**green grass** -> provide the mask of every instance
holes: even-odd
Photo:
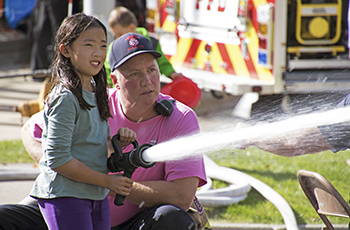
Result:
[[[305,196],[297,180],[296,175],[298,170],[303,169],[317,172],[327,178],[342,195],[347,202],[349,199],[350,179],[350,168],[345,161],[350,157],[350,151],[343,151],[336,153],[326,152],[295,157],[282,157],[277,155],[262,151],[256,148],[251,148],[246,150],[233,150],[227,149],[208,154],[218,165],[236,169],[260,180],[269,186],[281,195],[289,204],[293,210],[298,224],[322,224],[320,219]],[[211,222],[248,223],[279,224],[284,224],[283,218],[275,206],[252,188],[245,200],[233,205],[216,208],[205,208]],[[0,142],[0,163],[15,163],[34,162],[27,153],[20,140],[16,141],[4,141]],[[334,217],[329,219],[333,222],[331,223],[346,224],[350,221],[346,219]],[[214,187],[220,187],[227,186],[222,182],[218,181],[214,181]]]
[[[21,140],[12,140],[10,141],[1,141],[0,144],[0,161],[2,164],[11,163],[24,163],[33,162],[34,164],[34,160],[29,156],[24,147]]]
[[[304,194],[298,182],[296,175],[299,169],[303,169],[318,172],[331,182],[344,198],[347,202],[349,199],[349,191],[350,185],[349,181],[350,175],[350,168],[346,162],[350,155],[350,151],[343,151],[336,153],[329,151],[320,153],[294,157],[283,157],[254,148],[243,150],[222,150],[208,155],[219,165],[235,169],[254,177],[265,183],[281,195],[290,205],[295,215],[298,224],[322,224],[322,222]],[[252,189],[245,200],[233,205],[217,208],[205,208],[211,221],[215,221],[237,223],[253,223],[276,224],[284,224],[283,218],[275,206],[258,193],[256,190]],[[345,224],[349,223],[349,219],[330,217],[331,223]],[[222,182],[215,181],[214,186],[220,187],[224,186]]]

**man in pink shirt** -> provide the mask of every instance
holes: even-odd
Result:
[[[154,51],[150,52],[144,52],[153,49],[146,38],[136,33],[127,33],[113,43],[110,55],[111,76],[116,89],[110,90],[110,109],[113,117],[109,121],[112,135],[121,127],[127,127],[137,133],[137,140],[140,144],[147,143],[156,144],[175,137],[199,133],[199,127],[196,114],[190,108],[179,102],[169,102],[173,107],[172,113],[165,116],[156,111],[155,106],[163,99],[171,100],[171,97],[159,93],[160,91],[159,71],[156,59],[160,54]],[[172,204],[185,210],[189,208],[198,186],[202,186],[206,180],[202,158],[193,157],[178,161],[158,162],[153,168],[138,168],[134,173],[132,178],[135,182],[131,194],[127,197],[123,206],[117,206],[113,205],[114,197],[110,197],[112,227],[121,224],[138,213],[148,207],[166,206],[161,204]],[[163,224],[164,229],[189,229],[181,227],[179,221],[175,226],[170,227],[168,223]],[[133,229],[133,223],[124,227],[115,229]],[[129,152],[132,146],[124,150]],[[149,208],[154,216],[153,208]],[[142,211],[140,217],[144,219]],[[150,45],[147,49],[146,44]]]
[[[154,51],[148,39],[138,34],[130,33],[122,36],[113,43],[110,57],[111,73],[115,89],[110,89],[109,96],[109,103],[112,116],[109,121],[112,136],[121,127],[127,127],[135,131],[139,145],[146,143],[157,144],[176,137],[193,134],[199,132],[198,120],[195,112],[185,105],[172,99],[171,97],[160,93],[160,77],[159,70],[156,60],[161,55]],[[195,224],[186,211],[190,206],[198,187],[206,184],[206,178],[203,159],[201,156],[191,157],[184,159],[175,161],[157,162],[153,168],[137,168],[133,174],[132,178],[134,182],[130,195],[125,198],[124,206],[114,206],[114,193],[109,197],[111,213],[112,230],[125,229],[165,229],[196,229]],[[34,159],[39,160],[41,156],[40,147],[40,120],[25,125],[22,131],[22,139],[27,150]],[[20,207],[12,205],[16,210],[16,215],[20,214],[25,215],[37,214],[35,210],[30,210],[30,214]],[[4,208],[0,207],[0,216],[5,213],[7,222],[11,220],[11,206],[6,206],[8,212],[4,212]],[[130,145],[123,152],[129,152],[134,147]],[[27,225],[21,223],[21,227]],[[0,218],[0,228],[2,219]],[[36,223],[39,227],[41,223]]]

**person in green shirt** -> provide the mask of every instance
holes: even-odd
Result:
[[[115,36],[115,38],[118,38],[124,34],[129,32],[141,34],[150,40],[155,50],[163,55],[159,58],[157,60],[159,67],[160,73],[173,80],[183,76],[181,73],[176,73],[174,69],[169,61],[163,53],[160,45],[158,40],[150,36],[145,28],[141,27],[136,27],[138,26],[138,22],[135,15],[128,9],[122,6],[113,9],[110,14],[108,21],[109,25]],[[112,80],[110,76],[111,70],[109,62],[109,54],[111,50],[112,43],[108,45],[107,53],[107,57],[105,62],[105,66],[107,75],[107,81],[109,86],[114,87]]]

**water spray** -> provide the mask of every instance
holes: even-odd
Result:
[[[340,123],[350,121],[350,107],[346,107],[323,112],[297,116],[281,121],[257,125],[239,129],[221,130],[212,132],[196,134],[195,135],[176,138],[165,142],[160,143],[144,151],[143,156],[143,160],[150,162],[182,159],[186,157],[197,155],[229,147],[239,147],[240,142],[247,140],[253,140],[257,138],[269,136],[282,135],[282,134],[306,128],[316,127]]]
[[[114,151],[108,159],[107,162],[108,169],[112,172],[119,172],[123,171],[124,176],[130,178],[136,169],[136,168],[140,167],[149,168],[154,166],[156,162],[148,162],[143,159],[143,152],[147,149],[153,145],[146,143],[139,146],[137,141],[131,142],[134,148],[131,152],[123,153],[120,147],[117,142],[117,139],[119,139],[119,134],[117,134],[112,137],[112,143]],[[120,206],[124,204],[125,196],[117,194],[114,201],[114,205]]]

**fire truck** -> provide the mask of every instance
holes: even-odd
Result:
[[[251,104],[260,98],[266,105],[277,96],[283,100],[290,95],[299,94],[308,95],[320,93],[332,93],[347,92],[350,88],[350,67],[348,41],[348,0],[152,0],[147,0],[148,14],[148,29],[157,35],[161,44],[163,51],[177,71],[192,79],[202,90],[210,91],[217,96],[224,94],[244,97],[250,94]]]

